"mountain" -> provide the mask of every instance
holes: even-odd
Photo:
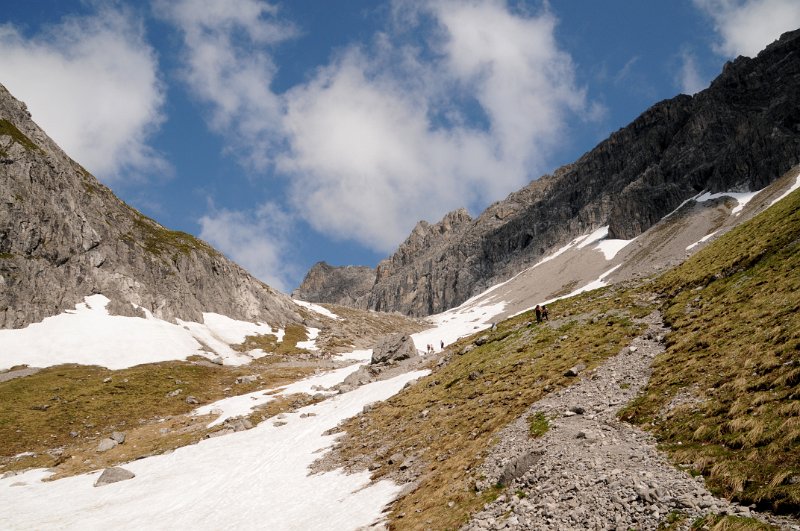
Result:
[[[421,221],[393,255],[380,263],[375,271],[373,287],[352,304],[359,307],[421,316],[453,308],[489,287],[515,275],[576,240],[607,226],[603,236],[606,240],[630,240],[645,233],[686,202],[704,193],[759,191],[800,162],[800,30],[787,33],[754,58],[740,57],[724,66],[722,74],[705,90],[693,96],[681,95],[658,103],[575,162],[537,180],[489,207],[474,220],[463,209],[448,214],[436,225]],[[343,293],[334,286],[335,271],[328,271],[329,283],[316,272],[313,291],[305,280],[295,293],[318,302],[343,301]],[[542,300],[579,284],[585,274],[563,275],[542,291]],[[660,256],[656,268],[686,257],[683,248],[678,255]]]
[[[143,315],[142,307],[161,319],[203,322],[203,312],[218,313],[235,319],[264,321],[277,325],[302,321],[300,308],[289,298],[256,279],[204,242],[184,233],[167,229],[124,203],[76,162],[71,159],[33,122],[25,106],[0,85],[0,286],[0,328],[19,328],[72,308],[90,294],[102,294],[109,298],[108,311],[120,315]]]

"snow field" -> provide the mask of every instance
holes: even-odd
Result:
[[[144,308],[146,318],[109,315],[106,306],[110,301],[107,297],[99,294],[87,297],[73,309],[20,329],[0,330],[0,370],[23,364],[36,367],[44,367],[66,363],[103,366],[114,370],[140,364],[183,359],[193,355],[220,356],[226,365],[239,365],[247,363],[264,352],[256,351],[250,355],[234,351],[229,345],[242,343],[247,335],[272,334],[281,342],[285,330],[272,328],[269,324],[234,320],[226,316],[213,313],[203,313],[203,323],[177,320],[177,325],[155,317]],[[305,348],[316,349],[314,341],[319,331],[311,328]],[[206,345],[213,353],[202,349]]]

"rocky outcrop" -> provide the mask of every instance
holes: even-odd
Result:
[[[418,355],[415,345],[411,337],[405,334],[392,334],[381,338],[374,348],[371,360],[371,364],[390,363],[400,361],[414,357]]]
[[[379,264],[375,282],[364,306],[370,309],[399,312],[419,316],[438,312],[456,306],[492,285],[507,279],[577,237],[607,224],[610,238],[631,239],[648,229],[686,200],[705,190],[712,192],[758,190],[776,179],[800,161],[800,30],[785,34],[755,58],[740,57],[728,64],[709,88],[693,96],[681,95],[654,105],[628,126],[616,132],[577,161],[539,179],[488,208],[476,219],[470,220],[466,212],[450,214],[433,227],[421,221],[394,255]]]
[[[132,304],[148,309],[158,317],[170,320],[177,318],[202,322],[202,312],[215,312],[237,319],[266,321],[273,324],[301,321],[298,307],[287,297],[259,281],[205,243],[185,233],[167,229],[128,206],[61,150],[31,119],[24,104],[14,98],[0,84],[0,328],[18,328],[71,308],[89,294],[103,293],[113,301],[109,308],[128,315],[138,314]]]
[[[355,307],[365,307],[366,299],[375,281],[375,269],[365,266],[348,266],[338,267],[332,266],[323,261],[317,263],[309,270],[300,286],[292,293],[292,297],[303,300],[318,302],[322,301],[330,303]]]

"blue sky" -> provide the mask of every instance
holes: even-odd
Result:
[[[294,289],[313,262],[374,265],[398,246],[419,219],[435,222],[450,210],[466,206],[473,215],[541,175],[575,159],[659,100],[703,89],[729,59],[741,54],[752,56],[784,31],[800,27],[800,3],[793,0],[556,1],[444,0],[333,1],[187,0],[118,1],[8,0],[0,16],[0,82],[28,105],[35,120],[71,155],[128,202],[166,226],[201,236],[264,281],[284,291]]]

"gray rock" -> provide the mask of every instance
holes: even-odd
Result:
[[[523,476],[541,457],[541,453],[537,452],[529,452],[527,453],[516,457],[510,460],[505,466],[499,479],[499,483],[504,486],[510,485],[514,480]]]
[[[417,351],[413,341],[409,335],[403,334],[391,334],[381,338],[373,349],[371,364],[388,363],[395,362],[411,358],[417,356]]]
[[[482,335],[473,342],[477,346],[481,346],[487,343],[490,339],[488,335]]]
[[[254,383],[260,380],[261,376],[257,374],[247,375],[238,377],[234,380],[236,384],[249,384]]]
[[[103,486],[109,484],[131,479],[135,477],[134,473],[120,467],[112,467],[104,470],[102,474],[98,478],[94,484],[95,487]]]
[[[98,453],[102,453],[112,449],[118,445],[117,441],[113,439],[109,438],[105,438],[100,441],[96,450]]]
[[[199,402],[197,398],[191,395],[189,395],[185,400],[187,404],[194,405],[199,404]]]
[[[376,279],[376,270],[366,266],[352,266],[334,267],[323,261],[315,264],[308,272],[299,287],[292,293],[292,297],[311,302],[323,302],[358,307],[364,304]]]
[[[124,444],[124,443],[126,439],[126,434],[123,432],[115,431],[111,434],[110,438],[114,440],[116,443],[120,444]]]

